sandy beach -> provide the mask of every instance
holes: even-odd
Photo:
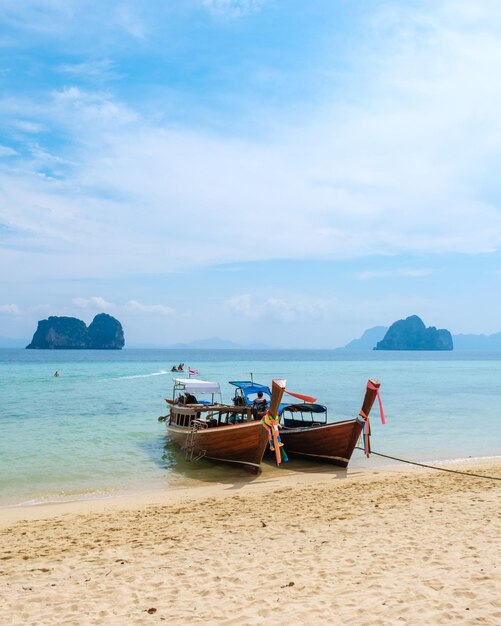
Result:
[[[251,479],[230,485],[214,485],[122,498],[0,510],[0,624],[215,624],[219,625],[274,624],[501,624],[501,585],[498,569],[501,528],[499,512],[500,482],[442,472],[404,467],[400,469],[336,471],[322,468],[317,472]],[[464,471],[501,477],[501,462],[494,460],[447,466]]]

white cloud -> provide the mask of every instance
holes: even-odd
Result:
[[[115,308],[115,305],[107,301],[101,297],[97,297],[85,298],[77,297],[72,299],[72,303],[78,307],[83,309],[102,310],[107,310]]]
[[[116,9],[116,21],[128,34],[138,39],[143,39],[146,35],[146,26],[132,7],[121,3]]]
[[[318,316],[319,308],[311,303],[299,302],[289,303],[277,298],[270,298],[259,304],[253,304],[251,297],[247,294],[231,297],[224,304],[230,311],[248,319],[256,320],[264,318],[284,322],[292,322],[307,318],[313,318]]]
[[[12,156],[17,154],[17,151],[10,147],[6,146],[0,145],[0,157],[5,157]]]
[[[138,120],[138,115],[120,102],[116,101],[110,93],[87,91],[75,86],[70,86],[62,89],[53,91],[52,95],[54,104],[60,117],[76,125],[83,123],[98,122],[102,124],[127,124]],[[87,129],[87,134],[93,139],[97,138],[91,129]]]
[[[74,0],[23,0],[23,3],[5,1],[1,3],[1,20],[12,27],[20,28],[35,32],[46,33],[53,33],[58,31],[61,27],[61,22],[67,22],[73,17],[74,13],[75,4]]]
[[[29,144],[29,150],[36,162],[41,163],[47,164],[66,165],[75,165],[72,162],[48,151],[44,149],[39,145],[35,143]]]
[[[94,296],[90,298],[77,297],[72,299],[72,303],[79,308],[83,309],[98,310],[102,311],[113,310],[117,313],[126,312],[137,314],[147,314],[166,316],[170,316],[175,314],[175,310],[168,306],[157,304],[148,305],[135,300],[130,300],[124,304],[117,304],[109,302],[101,297]]]
[[[90,4],[81,0],[24,0],[20,2],[5,0],[0,2],[0,22],[19,31],[25,31],[33,36],[47,36],[69,40],[74,46],[74,51],[79,51],[78,43],[87,38],[93,43],[95,49],[102,44],[100,37],[104,30],[107,34],[104,38],[106,44],[110,44],[109,33],[116,29],[138,39],[144,38],[146,34],[146,28],[134,4],[140,7],[145,3],[135,2],[131,0],[111,0],[107,2]]]
[[[46,127],[42,124],[26,120],[17,120],[13,122],[13,126],[18,129],[26,133],[34,134],[42,132],[46,130]]]
[[[268,0],[201,0],[201,4],[215,14],[234,17],[239,17],[253,13],[259,12]]]
[[[267,135],[237,137],[152,123],[109,93],[86,91],[72,85],[54,92],[49,103],[1,102],[0,109],[50,127],[61,127],[76,141],[73,150],[58,154],[35,146],[26,168],[0,173],[0,218],[18,238],[15,243],[24,248],[21,264],[14,249],[0,253],[0,263],[17,271],[54,277],[113,276],[130,273],[175,271],[208,264],[279,258],[349,258],[402,253],[489,252],[501,248],[501,214],[488,189],[497,189],[496,159],[501,149],[501,85],[499,81],[501,54],[497,37],[501,28],[499,9],[490,1],[471,9],[471,3],[443,1],[425,13],[403,6],[373,22],[381,40],[353,62],[353,82],[345,92],[328,74],[322,98],[301,117],[284,110],[266,113]],[[250,6],[254,3],[212,3],[206,8]],[[26,256],[26,247],[41,248],[45,253]]]
[[[402,277],[407,278],[418,278],[427,276],[432,274],[432,270],[428,269],[404,269],[388,270],[370,270],[358,273],[356,276],[359,280],[367,280],[375,278]]]
[[[67,64],[63,64],[59,67],[59,71],[62,73],[79,78],[101,79],[111,80],[119,77],[119,74],[115,70],[113,60],[105,58],[98,60],[93,60],[79,63]]]
[[[124,309],[131,312],[136,313],[155,314],[165,316],[170,316],[175,314],[175,310],[168,306],[156,304],[152,305],[146,305],[139,302],[135,300],[130,300],[124,305]]]
[[[22,314],[22,310],[15,304],[3,304],[5,305],[0,305],[0,313],[16,315],[20,315]]]

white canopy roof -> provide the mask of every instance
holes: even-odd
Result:
[[[207,381],[199,379],[185,379],[175,378],[174,381],[176,385],[182,388],[186,391],[190,393],[198,394],[202,393],[215,394],[220,394],[220,387],[219,383]]]

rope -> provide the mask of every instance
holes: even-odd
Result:
[[[441,471],[458,474],[474,477],[500,481],[501,477],[496,477],[483,475],[445,468],[421,463],[400,458],[380,453],[375,452],[371,450],[371,454],[401,462],[418,466],[436,470]],[[357,446],[356,445],[356,449],[361,450],[365,452],[364,448]]]

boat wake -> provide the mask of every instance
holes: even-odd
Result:
[[[156,376],[167,375],[165,374],[171,373],[164,370],[161,370],[161,371],[148,374],[142,374],[125,376],[115,377],[114,380],[134,379],[141,378],[146,378]]]

